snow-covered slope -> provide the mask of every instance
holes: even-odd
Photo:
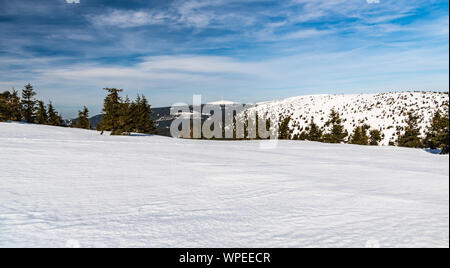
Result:
[[[285,247],[331,246],[358,247],[371,246],[392,247],[449,247],[449,157],[431,154],[415,149],[324,144],[294,141],[281,141],[277,144],[254,141],[238,141],[228,142],[197,140],[182,140],[153,136],[112,137],[93,131],[11,123],[0,123],[0,247],[76,246],[89,247]]]
[[[422,136],[425,132],[426,128],[430,125],[430,121],[436,110],[439,109],[443,112],[448,112],[449,102],[449,97],[448,93],[433,92],[403,92],[401,93],[387,93],[371,94],[349,95],[316,95],[295,97],[283,100],[260,103],[254,109],[260,114],[266,114],[271,118],[277,121],[281,117],[292,115],[291,127],[294,131],[293,134],[297,134],[303,129],[308,126],[313,117],[316,125],[323,126],[327,120],[331,109],[338,111],[343,119],[346,130],[351,134],[356,126],[367,124],[373,129],[380,129],[385,136],[381,144],[386,145],[391,141],[395,142],[398,137],[397,132],[402,130],[401,128],[406,126],[406,120],[408,116],[408,112],[412,110],[420,116],[420,125]]]

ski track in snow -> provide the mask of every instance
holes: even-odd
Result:
[[[295,141],[280,141],[274,149],[261,149],[259,141],[230,142],[182,140],[156,136],[112,137],[93,131],[14,123],[0,123],[0,247],[62,247],[74,245],[84,247],[361,247],[373,245],[384,247],[449,247],[449,157],[430,154],[418,149],[325,144]]]

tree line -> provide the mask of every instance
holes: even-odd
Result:
[[[120,95],[123,89],[111,88],[104,88],[108,95],[105,97],[102,112],[102,121],[95,128],[103,134],[106,131],[110,131],[110,135],[129,135],[132,133],[153,134],[155,129],[153,120],[151,117],[152,112],[151,107],[147,99],[144,95],[137,95],[135,101],[131,101],[127,95],[124,100]],[[78,117],[74,126],[77,128],[91,129],[92,127],[89,118],[89,110],[85,105],[82,110],[78,111]]]
[[[99,130],[103,133],[105,131],[110,131],[112,135],[129,135],[133,133],[151,134],[155,131],[154,122],[151,117],[151,106],[144,95],[138,95],[134,101],[131,101],[127,95],[124,100],[119,94],[124,90],[113,88],[103,88],[108,93],[104,101],[102,113],[103,113],[103,117],[101,123],[97,126],[97,130]]]
[[[331,110],[329,120],[325,123],[324,127],[320,127],[315,123],[313,118],[308,126],[298,134],[292,135],[293,131],[289,126],[292,119],[291,116],[280,118],[278,128],[278,135],[279,139],[307,140],[328,143],[344,143],[360,145],[378,145],[384,139],[384,135],[379,129],[371,129],[370,125],[364,124],[355,127],[353,133],[349,134],[345,129],[339,114],[335,110]],[[394,143],[390,143],[390,145],[396,145],[402,147],[440,149],[442,154],[449,154],[449,121],[448,112],[445,116],[438,109],[432,118],[430,127],[428,127],[425,134],[425,138],[422,139],[419,124],[418,126],[419,117],[412,111],[408,113],[408,117],[406,121],[406,126],[402,131],[398,130],[398,140]]]
[[[27,84],[23,89],[20,98],[18,91],[14,90],[0,93],[0,121],[23,121],[29,123],[42,124],[56,126],[63,126],[63,121],[61,116],[55,109],[51,101],[46,106],[43,101],[35,99],[36,93],[31,84]]]
[[[329,114],[329,118],[322,127],[316,124],[313,117],[306,127],[301,129],[298,133],[294,134],[295,123],[291,124],[293,120],[291,115],[285,116],[280,113],[276,130],[278,139],[285,140],[303,140],[327,143],[344,143],[348,144],[378,146],[385,136],[381,130],[372,128],[367,124],[362,124],[355,127],[352,133],[348,133],[344,126],[343,121],[340,115],[336,110],[332,109]],[[439,149],[444,154],[449,154],[449,122],[448,111],[445,115],[438,109],[434,114],[430,125],[425,132],[425,138],[422,137],[419,125],[419,118],[413,111],[409,112],[406,121],[406,127],[397,130],[397,140],[389,142],[389,146],[396,146],[414,148],[422,148]],[[256,120],[252,120],[255,125],[256,129],[253,133],[253,138],[249,133],[249,114],[246,110],[241,117],[233,115],[233,124],[225,127],[231,127],[233,131],[233,138],[225,138],[224,129],[222,127],[222,139],[235,140],[255,140],[263,139],[258,136],[260,126],[269,132],[271,129],[271,119],[266,115],[262,121],[256,111]],[[243,121],[244,131],[244,138],[238,137],[236,127],[238,122]],[[191,118],[191,129],[190,138],[193,138],[193,123]],[[259,126],[257,122],[265,122],[265,125]],[[226,125],[223,118],[222,125]],[[211,139],[218,139],[216,136]],[[205,139],[202,134],[201,139]]]
[[[72,123],[65,125],[61,116],[55,109],[51,101],[47,105],[42,101],[35,98],[37,94],[31,84],[27,84],[23,89],[20,97],[18,91],[14,90],[0,93],[0,122],[5,121],[20,121],[28,123],[41,124],[46,125],[72,127],[86,129],[92,129],[89,117],[89,110],[85,105],[82,109],[78,111],[78,118]],[[152,134],[155,128],[154,123],[151,117],[151,106],[144,95],[138,95],[135,101],[129,101],[128,95],[124,100],[119,94],[124,90],[113,88],[105,88],[108,94],[105,98],[102,113],[103,117],[101,123],[97,126],[97,130],[103,131],[111,131],[111,135],[128,135],[132,133],[139,133]]]

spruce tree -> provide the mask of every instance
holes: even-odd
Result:
[[[18,91],[14,90],[13,90],[12,94],[11,92],[8,108],[9,112],[9,116],[10,116],[9,120],[14,121],[21,121],[22,117],[22,107],[20,98],[18,94]]]
[[[443,154],[448,154],[449,148],[449,123],[448,112],[446,116],[442,116],[439,110],[435,112],[435,113],[432,119],[431,125],[428,129],[425,141],[425,146],[432,149],[441,149]]]
[[[120,135],[123,133],[121,129],[121,125],[119,119],[123,110],[121,99],[119,93],[123,91],[122,89],[110,88],[105,88],[103,89],[109,93],[104,100],[103,111],[103,116],[100,127],[101,131],[111,131],[111,135]]]
[[[135,132],[136,127],[135,125],[134,118],[134,114],[136,110],[136,105],[135,103],[131,103],[128,97],[129,96],[126,96],[125,101],[121,103],[121,106],[119,118],[118,117],[119,123],[119,132],[122,134],[128,135],[132,132]]]
[[[9,120],[10,116],[8,107],[10,98],[10,92],[8,91],[3,92],[5,93],[0,93],[0,122]]]
[[[370,131],[370,142],[369,144],[373,146],[378,146],[382,139],[382,135],[380,131],[375,129]]]
[[[301,141],[308,140],[309,140],[309,132],[303,131],[298,135],[298,140],[303,140]]]
[[[350,139],[349,143],[351,144],[364,145],[368,145],[369,143],[369,138],[367,135],[367,131],[369,128],[370,127],[366,125],[362,125],[355,128],[353,133]]]
[[[398,146],[404,147],[417,148],[421,148],[423,145],[420,136],[420,130],[418,126],[418,116],[411,112],[408,113],[407,125],[405,131],[398,139]]]
[[[274,131],[272,127],[271,126],[271,120],[269,116],[268,116],[266,112],[266,117],[265,124],[266,130],[268,130],[270,134],[270,137],[267,139],[272,139],[270,138],[275,135],[273,135],[274,133]]]
[[[135,115],[136,115],[134,120],[135,124],[135,131],[138,133],[152,134],[155,128],[154,123],[151,117],[151,106],[148,102],[148,101],[144,95],[142,95],[140,99],[139,97],[136,102],[136,108]]]
[[[77,121],[75,127],[78,128],[87,129],[91,129],[91,125],[89,119],[89,111],[87,107],[85,106],[84,105],[83,110],[78,110],[78,116]]]
[[[333,109],[332,109],[330,113],[329,120],[325,123],[325,127],[329,127],[329,132],[324,135],[323,140],[324,142],[329,143],[342,143],[348,135],[347,131],[345,130],[343,125],[342,124],[342,120],[337,112]]]
[[[38,105],[35,118],[35,123],[38,124],[47,124],[48,122],[48,117],[45,105],[43,101],[38,101]]]
[[[33,98],[36,94],[31,84],[27,84],[22,92],[22,107],[23,117],[27,123],[33,123],[35,118],[36,102],[37,101]]]
[[[16,90],[13,90],[12,93],[10,91],[6,91],[2,93],[0,93],[0,121],[20,121],[21,119],[21,103],[20,99]]]
[[[49,102],[47,109],[48,109],[47,116],[48,114],[48,124],[54,126],[62,126],[62,118],[54,108],[52,104],[52,102]]]
[[[315,124],[314,119],[312,119],[311,122],[308,127],[309,131],[308,131],[306,139],[310,141],[322,141],[322,139],[323,133],[319,126]]]
[[[284,118],[280,118],[280,121],[278,127],[278,139],[287,139],[287,140],[291,139],[291,134],[292,132],[289,126],[291,120],[292,120],[291,116],[288,116]]]

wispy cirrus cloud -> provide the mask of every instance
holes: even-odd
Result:
[[[116,26],[120,28],[138,27],[141,26],[157,24],[161,24],[165,22],[170,19],[169,15],[163,12],[143,10],[136,11],[132,10],[112,10],[104,14],[94,15],[88,15],[87,17],[94,25],[103,26]]]

